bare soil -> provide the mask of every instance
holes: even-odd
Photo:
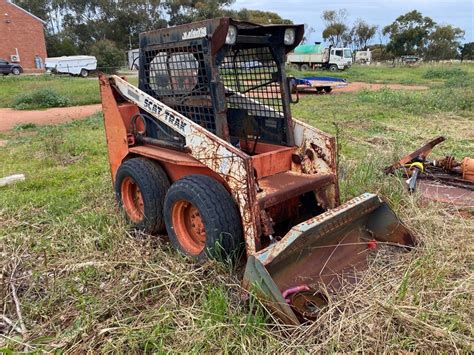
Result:
[[[30,111],[16,110],[8,108],[0,108],[0,131],[7,131],[12,129],[19,124],[23,124],[32,123],[36,125],[47,125],[68,122],[74,120],[88,117],[101,110],[101,105],[98,104],[91,105],[70,107],[58,108],[54,108],[43,110],[32,110]]]
[[[428,86],[416,85],[389,84],[376,84],[360,82],[350,82],[347,87],[341,88],[336,88],[332,91],[335,93],[348,92],[355,92],[363,90],[376,91],[385,88],[397,90],[428,90],[429,88]]]

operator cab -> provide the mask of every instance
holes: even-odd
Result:
[[[255,144],[249,144],[249,141],[281,146],[293,146],[290,105],[291,95],[285,72],[285,55],[300,43],[304,29],[302,25],[261,25],[224,18],[220,18],[143,33],[140,37],[140,57],[139,88],[182,114],[218,136],[250,154],[255,154]],[[154,121],[154,124],[147,124],[147,135],[158,139],[180,141],[180,137],[163,125]],[[253,152],[248,148],[253,145]]]

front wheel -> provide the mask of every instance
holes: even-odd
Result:
[[[13,68],[12,70],[12,74],[16,75],[20,75],[20,71],[21,72],[19,68]]]
[[[88,70],[84,69],[81,69],[80,76],[86,78],[84,77],[88,77],[89,73]]]
[[[186,255],[201,260],[206,259],[207,257],[227,259],[236,257],[243,243],[242,227],[239,213],[236,204],[225,188],[215,180],[205,175],[189,175],[175,182],[170,188],[166,196],[164,210],[165,223],[169,238],[172,244],[177,250]]]
[[[338,71],[338,66],[334,64],[332,65],[330,65],[329,70],[329,71],[334,72]]]

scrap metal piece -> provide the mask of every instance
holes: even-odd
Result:
[[[408,178],[407,182],[409,192],[413,192],[418,184],[422,196],[426,199],[441,202],[450,203],[462,207],[474,208],[474,159],[466,157],[461,161],[456,160],[454,156],[447,156],[443,158],[430,161],[427,158],[434,146],[444,141],[445,137],[437,137],[426,144],[414,152],[405,156],[395,163],[385,169],[385,173],[393,173],[398,169],[404,169],[404,176]]]
[[[434,147],[439,144],[446,140],[446,137],[440,136],[428,142],[420,148],[413,152],[403,157],[398,161],[390,166],[384,169],[385,173],[389,174],[393,174],[397,169],[411,162],[415,159],[419,157],[423,159],[427,157],[431,152]]]

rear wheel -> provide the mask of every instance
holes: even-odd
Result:
[[[327,93],[328,93],[332,92],[332,88],[330,87],[324,87],[324,91]]]
[[[317,87],[316,89],[318,93],[322,93],[324,89],[323,87]]]
[[[89,73],[88,70],[84,69],[81,69],[80,76],[83,77],[88,77]]]
[[[166,193],[170,185],[168,177],[162,168],[155,162],[145,158],[133,158],[123,163],[119,168],[116,175],[115,190],[119,204],[125,213],[126,217],[133,225],[135,229],[148,233],[154,234],[164,230],[163,206]]]
[[[308,71],[310,70],[310,66],[307,64],[303,64],[300,66],[300,70],[303,71]]]
[[[239,213],[235,203],[230,195],[222,185],[210,177],[203,175],[190,175],[175,182],[171,187],[166,196],[164,210],[164,215],[169,238],[172,244],[177,250],[186,255],[201,260],[208,257],[221,258],[234,258],[243,244],[242,228]]]
[[[20,75],[20,71],[21,73],[20,69],[15,67],[15,68],[12,69],[12,74],[16,75]]]

